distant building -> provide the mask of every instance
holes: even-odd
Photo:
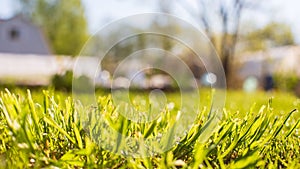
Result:
[[[283,46],[281,47],[273,48],[263,51],[256,52],[252,53],[248,53],[241,56],[238,60],[240,67],[238,74],[239,78],[245,81],[249,78],[255,78],[263,85],[261,86],[268,85],[264,82],[268,81],[270,85],[272,81],[271,77],[277,73],[283,74],[287,74],[291,73],[299,77],[300,77],[300,71],[299,67],[300,59],[300,46]]]
[[[10,19],[4,20],[0,20],[0,53],[4,53],[25,54],[32,54],[47,55],[51,53],[48,45],[43,35],[38,27],[28,20],[19,15]]]
[[[239,60],[241,67],[239,71],[239,74],[243,79],[252,76],[259,78],[262,77],[267,74],[273,74],[277,72],[286,73],[293,73],[299,77],[300,77],[300,71],[299,67],[300,59],[300,46],[281,46],[283,47],[272,48],[265,51],[261,51],[252,53],[245,54],[240,57]]]

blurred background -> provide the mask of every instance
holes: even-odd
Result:
[[[151,12],[159,12],[171,14],[183,19],[203,31],[215,48],[223,65],[226,76],[228,88],[243,90],[247,92],[252,92],[258,90],[271,91],[276,90],[292,92],[300,97],[300,71],[298,67],[300,63],[300,20],[296,17],[300,15],[299,7],[300,1],[292,0],[274,0],[270,1],[262,0],[146,0],[142,1],[134,0],[115,0],[107,1],[99,0],[95,1],[89,0],[0,0],[0,83],[4,86],[52,86],[58,89],[70,91],[72,87],[73,68],[77,56],[88,39],[104,26],[118,19],[135,14]],[[95,82],[99,88],[111,88],[112,75],[120,61],[135,51],[145,48],[155,47],[174,52],[187,64],[200,85],[211,85],[216,77],[213,73],[206,71],[204,66],[191,51],[181,48],[169,38],[157,38],[144,35],[139,35],[127,40],[126,43],[120,43],[116,45],[105,55],[109,56],[102,61],[100,70]],[[157,18],[152,18],[147,24],[135,23],[123,26],[106,34],[98,34],[92,38],[95,45],[90,48],[91,53],[85,53],[87,64],[95,64],[92,55],[97,47],[121,36],[123,31],[140,31],[146,27],[153,29],[170,31],[179,34],[187,34],[190,30],[184,29],[182,25],[170,24],[161,21]],[[176,87],[171,77],[163,71],[153,70],[141,73],[137,78],[136,88],[146,89],[150,88],[171,89]],[[129,82],[131,72],[139,63],[132,61],[131,69],[124,70],[124,74],[116,80],[116,88],[125,87]],[[89,74],[83,74],[80,78],[88,78]]]

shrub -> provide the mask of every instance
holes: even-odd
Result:
[[[294,91],[299,81],[299,77],[294,73],[288,73],[284,74],[282,73],[278,73],[274,75],[274,77],[275,87],[280,90],[287,91]]]
[[[66,91],[71,91],[72,89],[72,84],[73,82],[76,83],[75,90],[79,92],[84,92],[92,88],[92,84],[91,80],[87,76],[83,75],[73,79],[73,72],[71,71],[67,71],[63,74],[58,74],[54,75],[51,81],[53,87],[54,85],[55,89]]]

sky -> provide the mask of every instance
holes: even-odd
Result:
[[[89,29],[92,33],[98,30],[106,24],[118,19],[135,14],[151,12],[158,12],[159,10],[156,4],[157,0],[113,0],[82,0],[85,10],[87,18],[89,25]],[[290,25],[295,36],[296,42],[300,45],[300,18],[299,20],[300,12],[299,8],[300,6],[300,0],[263,0],[262,2],[268,5],[263,5],[263,9],[255,10],[255,12],[246,12],[244,16],[243,21],[254,23],[257,27],[262,26],[271,21],[281,22]],[[174,14],[179,17],[189,21],[189,22],[196,23],[195,19],[190,15],[188,10],[182,5],[182,1],[186,1],[191,10],[195,10],[194,5],[194,0],[174,0],[175,4],[174,4],[176,12]],[[8,18],[12,16],[15,9],[18,9],[18,7],[14,2],[14,0],[0,0],[0,18]]]

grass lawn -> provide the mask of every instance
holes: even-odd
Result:
[[[2,89],[0,95],[0,168],[147,168],[278,168],[300,168],[300,113],[296,110],[300,109],[300,100],[291,94],[278,92],[268,93],[261,92],[249,93],[244,93],[240,91],[227,91],[225,107],[221,112],[222,117],[218,123],[210,118],[210,91],[200,91],[201,99],[200,107],[196,111],[193,107],[184,111],[192,113],[198,112],[186,132],[178,133],[175,129],[180,130],[179,103],[181,98],[188,102],[194,103],[191,98],[172,93],[167,94],[167,106],[163,107],[153,121],[145,123],[137,123],[122,116],[122,111],[113,101],[111,96],[105,92],[97,91],[96,108],[85,108],[72,99],[71,94],[52,90],[27,90],[16,88],[9,91]],[[137,92],[130,94],[138,110],[149,110],[149,103],[143,102],[143,98],[148,95],[144,93]],[[142,153],[140,157],[134,156],[137,152]],[[150,147],[147,141],[151,142],[154,139]],[[213,125],[213,130],[207,130]],[[134,142],[142,140],[146,142]]]

